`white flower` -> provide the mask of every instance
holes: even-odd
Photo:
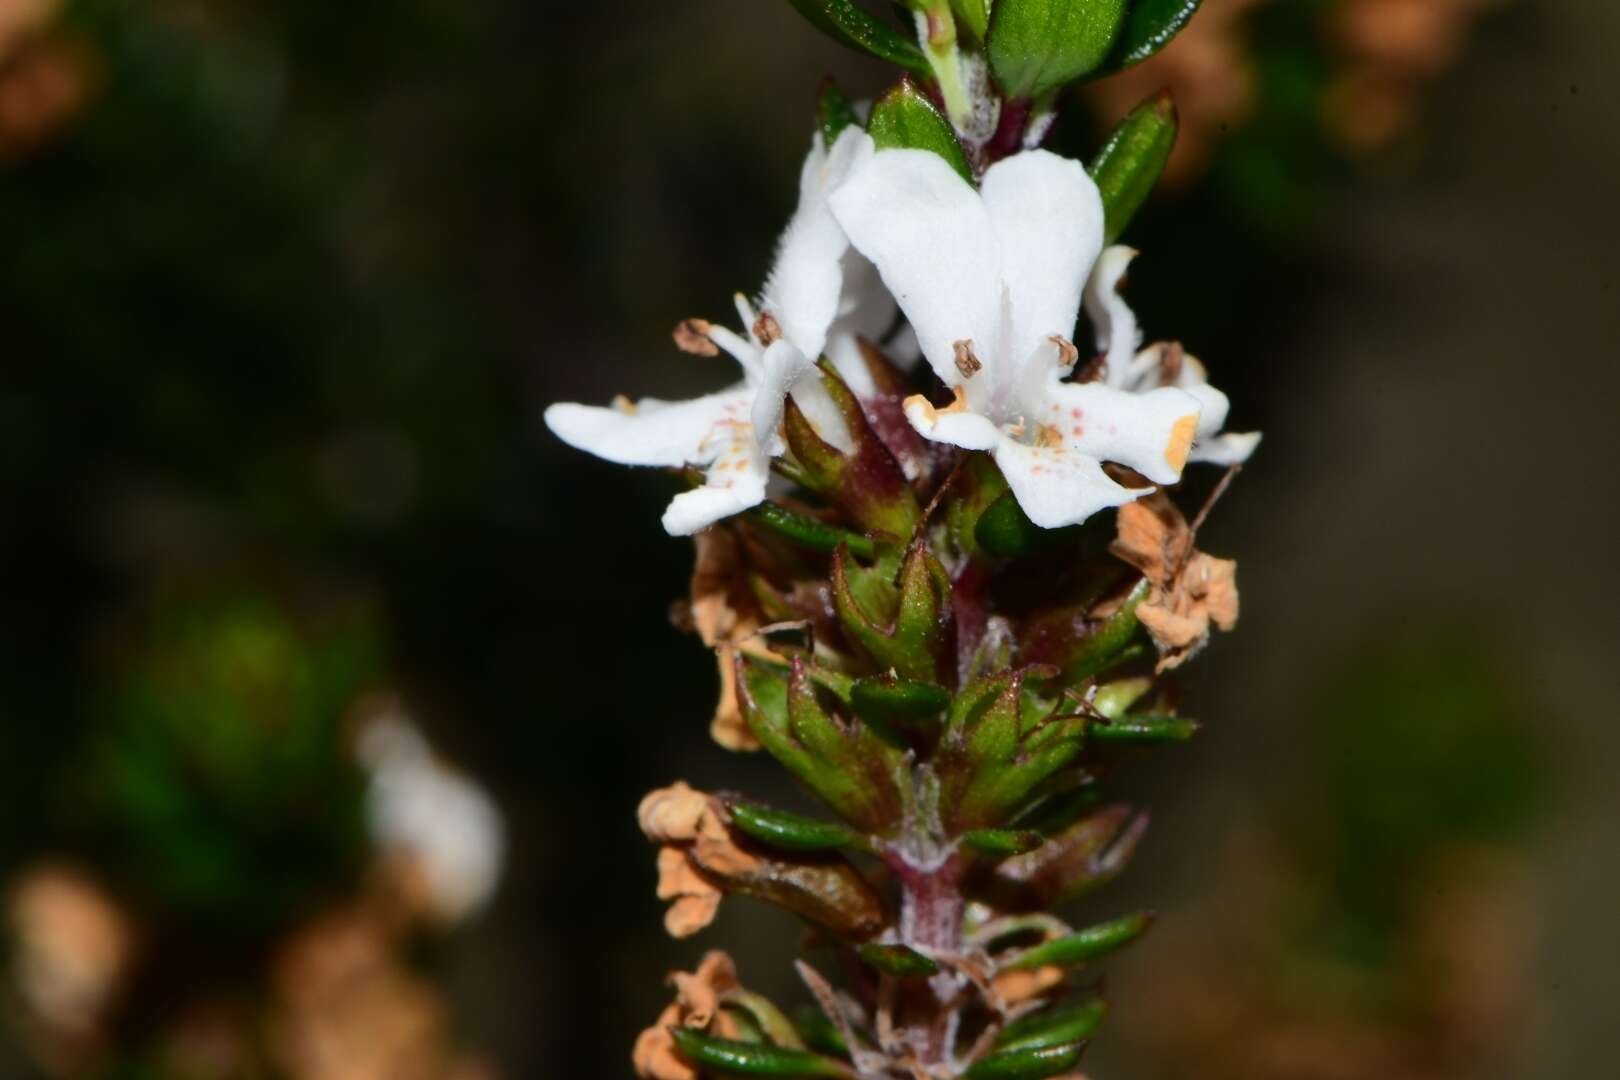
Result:
[[[1198,426],[1199,401],[1174,387],[1134,393],[1096,382],[1081,384],[1062,381],[1078,356],[1071,342],[1086,279],[1102,248],[1103,210],[1098,190],[1081,165],[1044,151],[1023,152],[991,166],[977,191],[936,155],[922,150],[885,150],[862,162],[831,197],[832,211],[855,247],[874,263],[914,329],[929,364],[956,394],[955,404],[938,410],[920,396],[906,401],[907,417],[925,438],[992,453],[1026,514],[1038,525],[1054,528],[1079,522],[1101,509],[1124,504],[1152,489],[1127,489],[1103,472],[1104,460],[1128,466],[1157,484],[1178,480]]]
[[[1199,400],[1201,412],[1189,461],[1222,465],[1240,464],[1247,460],[1261,440],[1260,433],[1221,433],[1230,408],[1227,396],[1209,384],[1202,363],[1173,344],[1160,343],[1141,350],[1142,336],[1133,312],[1117,290],[1136,251],[1126,246],[1113,246],[1103,252],[1094,269],[1085,294],[1085,309],[1097,333],[1097,346],[1105,355],[1101,382],[1108,386],[1132,392],[1145,392],[1164,385],[1182,389]]]
[[[720,392],[684,402],[618,400],[611,408],[556,403],[544,415],[551,430],[572,446],[621,464],[671,467],[689,465],[703,469],[705,485],[675,497],[662,518],[670,534],[687,535],[764,500],[771,456],[782,451],[779,429],[786,396],[790,392],[822,437],[846,450],[851,446],[848,431],[813,370],[815,360],[825,354],[859,397],[870,397],[875,389],[857,344],[858,337],[877,338],[893,319],[895,309],[873,267],[854,250],[827,206],[828,195],[852,169],[873,155],[873,142],[865,132],[851,126],[828,151],[819,132],[802,170],[799,207],[780,240],[775,262],[756,311],[745,297],[736,297],[744,334],[693,320],[685,325],[686,347],[713,354],[722,349],[741,365],[744,380]]]
[[[438,760],[422,733],[400,713],[391,710],[370,721],[357,738],[357,755],[371,775],[365,809],[372,840],[382,852],[408,859],[420,873],[435,914],[447,922],[457,922],[483,907],[493,894],[501,874],[505,848],[504,824],[498,809],[483,787]]]

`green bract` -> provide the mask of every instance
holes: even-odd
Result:
[[[972,173],[964,151],[949,121],[911,81],[905,80],[874,105],[868,129],[878,149],[898,148],[927,150],[940,155],[966,180],[972,182]]]
[[[1096,70],[1110,54],[1124,17],[1126,0],[997,0],[992,8],[987,49],[991,70],[1004,93],[1011,99],[1028,99],[1047,94]]]

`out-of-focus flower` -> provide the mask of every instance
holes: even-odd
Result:
[[[42,146],[71,122],[93,97],[99,78],[99,61],[87,41],[64,32],[19,40],[8,47],[0,41],[0,160],[20,158]]]
[[[1108,78],[1089,83],[1084,91],[1104,123],[1111,127],[1148,96],[1168,87],[1176,103],[1180,123],[1175,146],[1160,182],[1168,189],[1184,186],[1201,175],[1226,131],[1243,125],[1253,109],[1258,90],[1250,58],[1243,24],[1250,11],[1267,0],[1206,0],[1191,21],[1167,46],[1144,62]]]
[[[1419,95],[1426,83],[1454,64],[1475,18],[1497,0],[1341,0],[1327,11],[1329,32],[1343,58],[1343,70],[1338,73],[1324,103],[1325,120],[1330,131],[1352,152],[1363,153],[1377,150],[1404,135],[1417,120]]]
[[[462,773],[439,760],[419,730],[394,705],[369,716],[357,735],[356,752],[371,776],[365,805],[371,833],[381,859],[404,877],[406,897],[431,916],[449,924],[478,912],[492,897],[501,874],[505,848],[504,825],[499,811],[486,791]]]
[[[15,952],[10,963],[11,979],[37,1054],[55,1072],[69,1072],[85,1066],[99,1051],[107,1013],[135,955],[135,935],[126,914],[92,880],[79,871],[62,865],[44,864],[24,873],[12,888],[5,912]]]
[[[1221,434],[1230,407],[1226,395],[1209,384],[1206,371],[1200,361],[1172,343],[1160,343],[1141,350],[1142,335],[1135,316],[1119,291],[1129,264],[1138,253],[1126,246],[1113,246],[1101,253],[1086,290],[1085,308],[1097,331],[1099,348],[1105,351],[1101,381],[1106,386],[1137,393],[1149,392],[1157,387],[1172,386],[1189,394],[1199,401],[1200,411],[1194,442],[1188,457],[1190,462],[1229,465],[1244,463],[1261,441],[1260,433]]]
[[[654,1025],[643,1031],[635,1043],[632,1057],[636,1074],[644,1080],[697,1080],[701,1073],[678,1053],[669,1028],[684,1026],[708,1032],[722,1038],[736,1038],[741,1034],[734,1020],[720,1005],[721,994],[741,989],[733,960],[723,951],[711,951],[705,955],[695,973],[673,972],[668,979],[676,987],[676,1000],[661,1013]]]
[[[825,439],[845,449],[851,444],[843,422],[812,370],[813,362],[825,353],[859,396],[873,393],[872,377],[858,349],[860,337],[876,338],[892,320],[893,306],[868,263],[855,253],[828,208],[828,196],[855,166],[873,154],[871,137],[852,126],[828,149],[819,133],[803,168],[799,208],[783,236],[758,308],[739,295],[736,305],[745,330],[742,335],[697,319],[681,323],[675,341],[684,351],[712,356],[724,349],[743,368],[743,381],[723,391],[684,402],[620,399],[610,409],[569,403],[551,405],[544,416],[551,430],[572,446],[621,464],[700,468],[706,478],[702,487],[678,495],[666,510],[662,523],[671,534],[686,535],[759,503],[765,496],[770,457],[782,449],[778,430],[789,391]]]
[[[0,0],[0,63],[4,62],[19,43],[48,26],[55,18],[61,6],[61,0]]]
[[[1150,592],[1137,609],[1137,618],[1144,624],[1160,653],[1159,671],[1180,666],[1207,643],[1213,627],[1230,631],[1238,619],[1239,599],[1235,583],[1236,562],[1214,558],[1194,548],[1194,535],[1179,510],[1163,495],[1153,495],[1121,509],[1117,522],[1118,535],[1110,551],[1142,572],[1150,584]]]
[[[435,987],[400,965],[388,921],[362,907],[327,914],[291,937],[277,953],[272,974],[271,1051],[281,1069],[296,1080],[471,1080],[491,1075],[483,1065],[459,1055],[453,1044],[448,1005]]]
[[[1083,287],[1103,244],[1103,210],[1098,190],[1081,165],[1044,151],[1023,152],[991,166],[977,191],[939,156],[922,150],[885,150],[864,161],[832,196],[832,208],[856,247],[875,263],[916,332],[926,359],[955,395],[954,404],[938,409],[920,394],[906,401],[906,416],[924,437],[972,450],[991,450],[1028,518],[1045,528],[1068,525],[1142,495],[1107,476],[1103,461],[1125,464],[1158,484],[1178,480],[1197,429],[1199,402],[1184,391],[1167,386],[1133,394],[1099,383],[1064,382],[1079,356],[1069,339],[1076,324]]]

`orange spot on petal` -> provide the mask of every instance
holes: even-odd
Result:
[[[1178,420],[1172,429],[1169,441],[1164,452],[1164,458],[1171,468],[1179,472],[1185,467],[1196,432],[1197,415],[1188,415]]]

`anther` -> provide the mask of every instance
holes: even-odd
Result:
[[[703,319],[689,318],[678,323],[673,332],[673,339],[677,347],[683,352],[693,355],[708,357],[719,356],[719,349],[709,337],[713,325]]]

